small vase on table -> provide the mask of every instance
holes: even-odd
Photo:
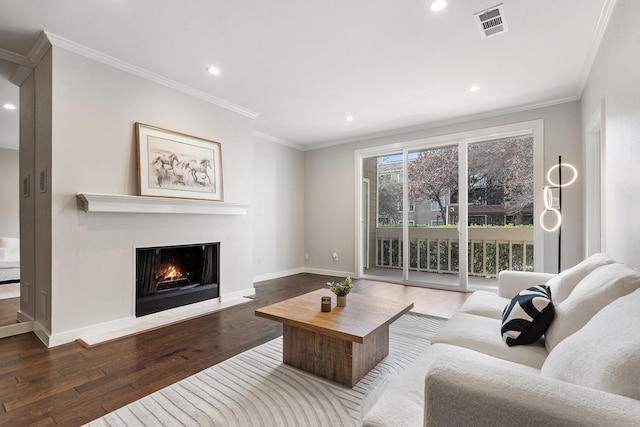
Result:
[[[349,293],[353,288],[353,284],[351,278],[347,277],[344,281],[340,282],[327,282],[326,284],[329,288],[337,297],[337,307],[346,307],[346,298]]]

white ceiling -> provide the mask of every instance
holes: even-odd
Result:
[[[306,149],[412,127],[427,127],[450,120],[579,99],[605,21],[601,17],[614,0],[503,0],[508,32],[483,40],[473,14],[498,4],[499,0],[449,0],[448,8],[437,14],[430,11],[430,0],[269,0],[192,0],[188,1],[150,0],[24,0],[18,1],[0,0],[0,48],[26,56],[43,30],[259,114],[255,120],[255,131]],[[222,72],[217,78],[205,72],[210,65],[217,65]],[[479,85],[481,90],[472,94],[470,86]],[[351,123],[345,120],[347,114],[356,117]]]

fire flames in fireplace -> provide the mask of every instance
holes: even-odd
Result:
[[[179,268],[173,264],[170,265],[161,269],[160,273],[156,275],[155,279],[157,282],[157,291],[160,292],[178,288],[187,288],[192,286],[196,286],[199,284],[192,284],[192,283],[188,276],[184,277]]]
[[[220,243],[209,243],[140,248],[136,248],[136,316],[141,316],[184,305],[219,297],[219,268],[220,258],[219,253]]]
[[[167,281],[172,281],[176,279],[178,279],[182,277],[180,270],[173,264],[163,270],[157,277],[156,275],[156,280],[160,282]]]

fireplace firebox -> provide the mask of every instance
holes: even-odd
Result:
[[[220,243],[211,243],[158,247],[136,248],[136,317],[141,316],[205,300],[219,297],[219,273]]]

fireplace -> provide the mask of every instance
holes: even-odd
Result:
[[[220,243],[206,243],[198,244],[158,247],[136,248],[136,313],[137,317],[205,300],[219,297],[219,273]]]

